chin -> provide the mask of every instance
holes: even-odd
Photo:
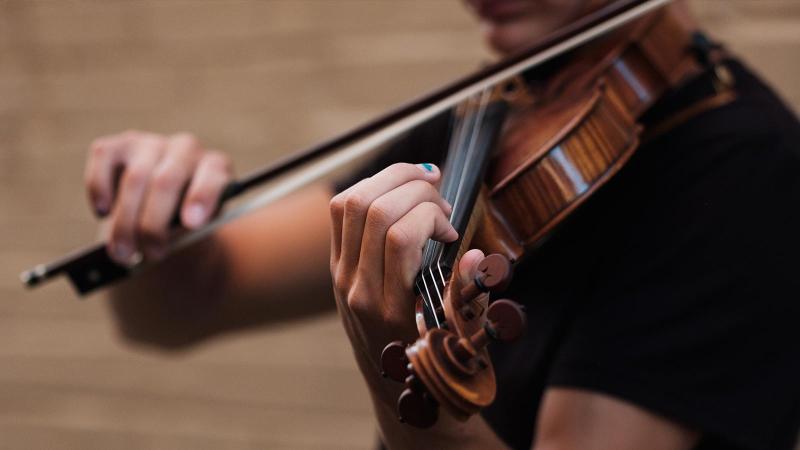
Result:
[[[518,22],[519,23],[508,23],[500,25],[494,24],[484,24],[483,32],[486,43],[492,50],[501,55],[508,55],[525,49],[533,44],[536,40],[542,36],[542,33],[533,32],[539,27],[531,27],[531,24]]]
[[[504,55],[525,49],[547,34],[570,22],[590,5],[597,5],[600,0],[595,0],[591,2],[587,0],[468,0],[477,14],[482,26],[486,43],[495,51]]]

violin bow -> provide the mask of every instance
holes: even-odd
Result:
[[[373,152],[384,144],[479,92],[529,70],[668,4],[673,0],[619,0],[581,18],[569,25],[548,35],[529,48],[413,100],[344,133],[299,152],[290,155],[230,183],[221,196],[220,205],[257,187],[282,178],[281,183],[276,183],[247,203],[220,214],[205,226],[180,237],[170,247],[169,252],[184,247],[208,235],[221,226],[247,213],[271,203],[329,174],[334,170]],[[105,242],[100,242],[75,251],[53,262],[38,265],[19,276],[26,287],[34,287],[61,275],[67,275],[80,297],[129,276],[144,266],[146,262],[125,266],[114,262],[107,253]]]

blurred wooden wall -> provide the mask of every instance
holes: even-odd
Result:
[[[23,292],[16,277],[19,271],[94,239],[94,224],[86,207],[81,181],[86,145],[96,136],[129,128],[161,131],[192,130],[211,146],[231,152],[241,172],[327,136],[473,68],[486,57],[473,22],[456,0],[334,0],[236,1],[144,0],[140,1],[0,0],[0,449],[142,449],[369,448],[375,439],[370,407],[337,319],[331,315],[220,339],[183,354],[161,354],[128,346],[118,338],[100,295],[79,303],[64,282],[32,292]],[[693,5],[710,30],[756,66],[796,106],[800,105],[800,0],[698,0]]]

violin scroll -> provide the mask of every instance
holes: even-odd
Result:
[[[511,265],[505,257],[496,254],[487,256],[477,265],[471,282],[461,287],[455,277],[448,287],[445,309],[449,327],[429,329],[413,344],[407,347],[397,340],[384,347],[381,357],[382,372],[386,376],[407,386],[398,399],[398,413],[401,421],[417,427],[428,428],[436,422],[440,405],[456,418],[463,421],[493,401],[496,389],[496,381],[486,347],[492,341],[511,342],[522,334],[526,324],[524,308],[512,301],[504,299],[491,302],[487,309],[488,293],[501,291],[510,283]]]

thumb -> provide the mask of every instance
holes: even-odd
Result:
[[[472,249],[463,254],[458,264],[458,270],[459,280],[462,286],[469,283],[474,277],[478,264],[482,261],[485,256],[481,250],[476,249]]]

